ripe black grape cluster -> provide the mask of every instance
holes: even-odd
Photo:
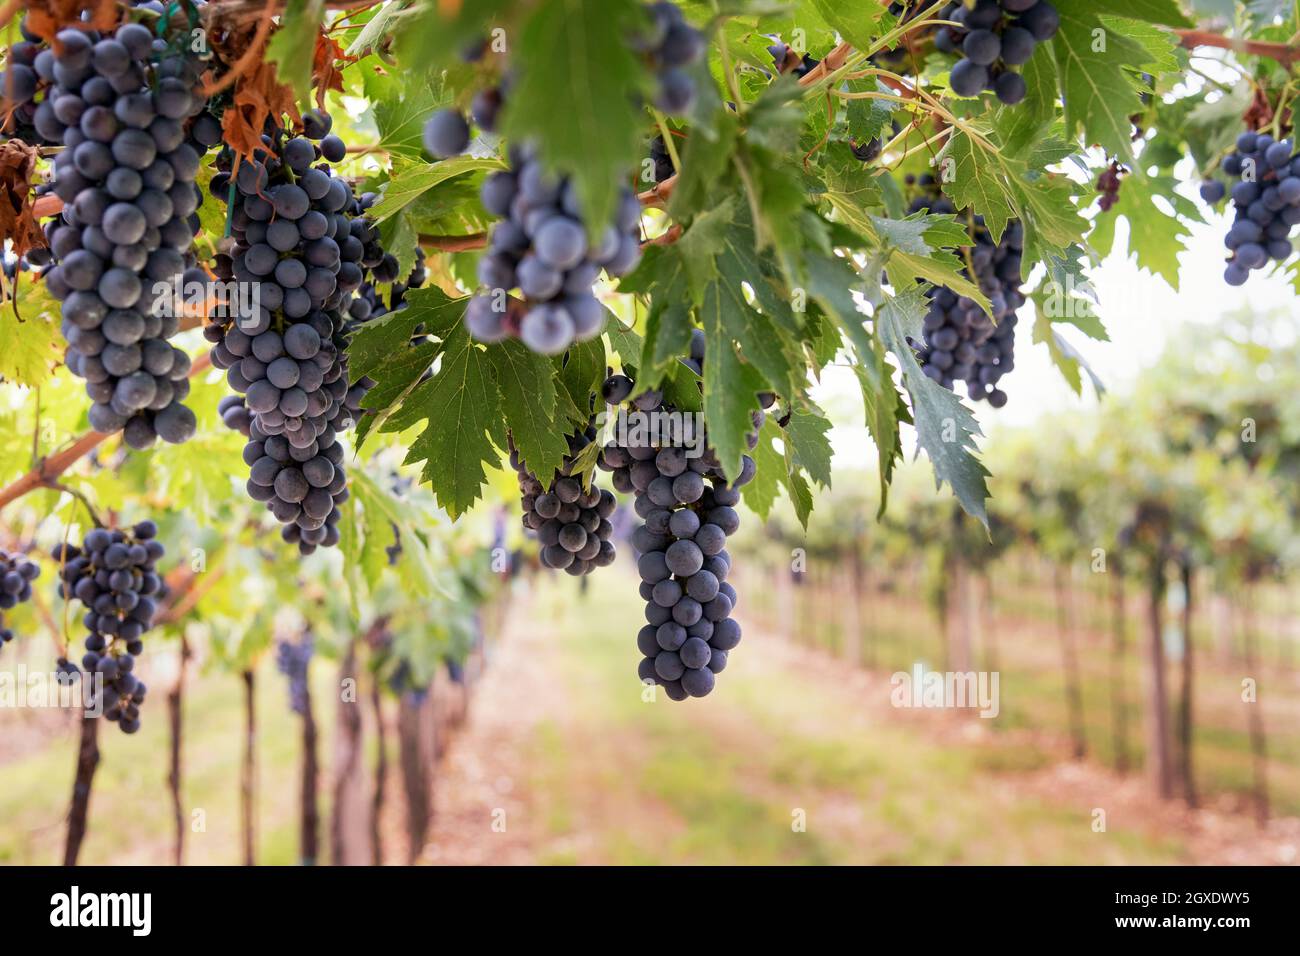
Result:
[[[249,419],[244,459],[251,469],[246,491],[285,525],[281,534],[304,554],[338,543],[339,506],[348,498],[343,449],[336,436],[356,422],[369,380],[348,387],[345,327],[350,294],[362,285],[367,273],[396,276],[396,260],[379,246],[377,231],[347,182],[333,175],[330,165],[346,155],[343,141],[330,133],[329,115],[310,110],[304,117],[304,135],[294,137],[275,127],[263,135],[264,149],[237,167],[230,153],[220,155],[211,190],[226,199],[233,181],[236,207],[231,211],[233,247],[215,263],[217,277],[259,289],[260,304],[250,309],[232,307],[229,299],[218,303],[218,314],[205,330],[214,367],[226,370],[229,385],[240,394]],[[221,409],[224,422],[242,431],[239,407],[230,402]]]
[[[729,485],[703,435],[692,449],[686,442],[680,418],[655,415],[675,410],[655,391],[638,394],[625,412],[627,420],[645,423],[641,440],[629,436],[628,444],[608,443],[602,450],[598,465],[612,472],[615,489],[635,494],[635,511],[643,520],[630,539],[639,556],[640,594],[646,602],[646,624],[637,635],[637,645],[643,656],[638,669],[640,680],[659,684],[671,700],[705,696],[713,690],[716,675],[726,667],[729,652],[741,641],[741,628],[731,616],[738,599],[734,587],[726,581],[732,565],[725,540],[739,528],[739,488],[754,478],[754,460],[746,455],[737,481]],[[606,380],[602,392],[610,404],[621,404],[632,395],[635,385],[627,376],[615,375]],[[749,445],[754,448],[765,413],[757,411]]]
[[[967,227],[973,243],[962,251],[970,266],[963,270],[989,299],[993,312],[992,320],[975,301],[946,287],[934,287],[928,292],[929,308],[923,322],[924,342],[917,351],[923,374],[952,390],[956,381],[965,381],[971,400],[985,400],[996,409],[1006,405],[1007,395],[996,384],[1014,368],[1014,331],[1018,321],[1016,310],[1027,301],[1020,288],[1023,230],[1020,221],[1012,221],[1005,229],[1000,241],[995,244],[981,216],[972,216]],[[914,199],[909,212],[929,211],[934,214],[956,214],[952,202],[938,193],[934,180],[926,174],[919,183],[926,192]]]
[[[574,342],[592,339],[604,329],[605,312],[592,290],[602,268],[612,277],[629,273],[640,260],[639,234],[640,206],[635,194],[627,187],[621,191],[613,225],[607,226],[595,247],[590,243],[573,182],[569,178],[547,175],[530,146],[516,145],[509,150],[510,169],[494,173],[484,179],[480,195],[487,212],[504,218],[493,227],[487,252],[479,259],[477,274],[484,291],[470,297],[465,314],[466,327],[477,340],[492,344],[514,336],[540,354],[560,354]],[[465,117],[455,108],[433,113],[424,126],[423,139],[426,152],[440,159],[461,153],[469,146],[470,130]],[[508,81],[474,98],[474,119],[482,128],[492,131]],[[507,294],[517,288],[524,300]]]
[[[22,39],[8,47],[5,70],[0,71],[0,99],[5,105],[0,114],[0,134],[18,139],[31,145],[57,145],[58,139],[48,140],[35,129],[35,113],[46,96],[53,73],[53,54],[46,43],[28,28],[27,19],[24,15],[19,24]]]
[[[602,269],[611,276],[623,276],[637,266],[641,256],[639,241],[640,205],[635,194],[625,187],[621,191],[613,223],[606,226],[595,243],[590,242],[572,179],[548,175],[529,147],[511,147],[511,169],[494,173],[484,180],[480,196],[487,211],[504,218],[493,227],[487,252],[479,259],[478,278],[485,290],[470,298],[464,319],[471,334],[480,341],[496,342],[515,335],[531,349],[542,354],[560,354],[576,340],[583,341],[601,334],[606,313],[592,289]],[[523,303],[506,293],[516,288],[523,294]]]
[[[490,343],[516,336],[537,353],[561,354],[571,343],[596,337],[604,327],[605,313],[591,289],[603,270],[613,278],[628,274],[640,261],[640,206],[633,191],[622,189],[613,221],[591,243],[574,184],[568,177],[548,175],[529,144],[515,144],[509,151],[510,168],[485,178],[480,194],[486,211],[504,219],[492,229],[488,250],[479,260],[478,279],[485,290],[469,298],[465,315],[466,326],[476,339]],[[647,29],[631,39],[632,46],[658,74],[657,107],[674,116],[689,112],[697,93],[687,67],[699,60],[705,49],[704,35],[686,22],[678,7],[669,1],[647,5]],[[445,158],[463,153],[470,145],[471,125],[459,109],[444,109],[427,119],[423,133],[424,148],[432,157]],[[472,120],[482,129],[493,133],[513,77],[507,72],[499,86],[478,91],[471,105]],[[656,183],[673,174],[661,140],[662,159],[655,158]],[[522,294],[523,302],[507,294],[516,288]]]
[[[536,532],[541,546],[540,558],[544,566],[576,576],[586,575],[599,567],[607,567],[615,561],[616,551],[611,539],[613,528],[610,519],[616,507],[616,498],[606,489],[598,488],[594,482],[584,490],[582,473],[574,473],[580,454],[598,438],[595,423],[591,423],[567,437],[569,452],[560,471],[548,484],[544,484],[527,466],[512,443],[510,449],[510,461],[518,476],[524,528]]]
[[[0,548],[0,612],[11,609],[17,605],[30,599],[32,592],[31,583],[40,575],[40,567],[20,553],[11,554]],[[14,639],[13,631],[4,625],[3,613],[0,613],[0,650],[7,643]]]
[[[651,140],[650,149],[650,159],[653,169],[653,180],[656,185],[674,176],[676,171],[662,135],[657,135]]]
[[[1027,87],[1024,78],[1013,69],[1024,65],[1032,56],[1037,44],[1051,39],[1060,27],[1060,14],[1049,0],[978,0],[972,5],[954,0],[941,12],[941,18],[961,23],[959,27],[943,26],[935,33],[934,46],[941,52],[963,54],[950,73],[950,87],[958,96],[975,96],[986,89],[994,92],[1000,102],[1009,105],[1019,104],[1027,94]]]
[[[136,23],[125,23],[113,35],[67,28],[58,34],[56,48],[36,56],[33,69],[52,85],[32,116],[36,131],[65,148],[54,160],[54,191],[65,204],[61,216],[47,224],[46,237],[57,263],[44,274],[47,287],[62,304],[62,331],[68,343],[66,365],[83,380],[92,402],[89,424],[102,434],[122,430],[128,446],[146,449],[159,437],[172,443],[185,441],[195,432],[195,417],[181,402],[189,392],[190,359],[166,340],[177,331],[178,319],[172,308],[174,285],[194,260],[189,248],[199,225],[196,210],[203,198],[195,182],[202,156],[187,136],[185,123],[202,112],[206,102],[197,89],[202,62]]]
[[[1229,286],[1242,286],[1252,271],[1262,269],[1272,261],[1282,262],[1294,252],[1290,233],[1300,221],[1300,158],[1290,140],[1277,141],[1270,134],[1247,131],[1238,136],[1235,150],[1222,160],[1222,172],[1237,180],[1232,186],[1230,195],[1235,211],[1235,219],[1225,238],[1225,245],[1231,253],[1224,277]],[[1200,194],[1208,203],[1217,204],[1229,193],[1223,180],[1208,179],[1201,185]]]
[[[901,24],[908,23],[944,0],[897,0],[889,4],[888,11]],[[908,46],[901,45],[895,47],[879,50],[869,58],[873,64],[895,70],[908,62]],[[927,33],[932,33],[936,28],[928,24],[908,34],[914,42]]]
[[[308,710],[309,695],[308,680],[309,666],[314,653],[314,640],[310,634],[305,634],[300,641],[280,640],[277,644],[276,662],[279,672],[288,678],[290,708],[296,715],[305,716]]]
[[[647,6],[648,29],[632,39],[633,48],[644,57],[656,75],[655,105],[665,114],[679,116],[689,113],[697,97],[694,79],[687,70],[703,56],[706,45],[705,36],[686,21],[679,7],[665,0]]]
[[[797,78],[802,78],[821,62],[805,52],[801,55],[778,38],[774,37],[774,42],[766,47],[767,51],[772,57],[778,73],[789,73]]]
[[[104,717],[117,723],[124,733],[133,734],[140,728],[139,711],[148,689],[133,673],[136,658],[143,650],[143,635],[151,626],[165,583],[154,567],[166,549],[156,538],[157,526],[147,519],[126,530],[96,528],[87,533],[80,548],[72,545],[59,545],[52,556],[61,563],[59,595],[66,600],[75,597],[88,609],[82,621],[88,633],[85,639],[86,652],[81,662],[86,673],[102,675],[103,685],[95,703],[102,707]],[[73,672],[61,659],[59,672]]]
[[[423,253],[417,246],[414,266],[404,282],[396,282],[396,259],[390,274],[386,259],[357,290],[348,304],[349,332],[366,322],[406,307],[405,295],[410,290],[420,288],[428,278],[423,258]],[[391,283],[387,303],[383,298],[378,287],[382,283]],[[428,338],[417,332],[411,344],[418,344]]]

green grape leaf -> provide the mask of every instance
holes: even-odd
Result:
[[[496,465],[501,459],[493,438],[504,440],[502,421],[504,415],[487,350],[472,341],[463,326],[459,326],[446,338],[438,373],[414,389],[400,407],[391,414],[381,429],[386,432],[400,432],[424,422],[425,427],[409,447],[404,464],[423,462],[422,480],[430,484],[441,506],[455,519],[469,509],[479,498],[486,475],[484,464]]]
[[[275,64],[277,78],[291,87],[299,103],[310,104],[311,84],[315,47],[324,15],[326,4],[323,0],[289,0],[281,14],[285,23],[292,23],[292,28],[276,30],[265,47],[264,58],[266,62]]]
[[[1079,215],[1072,198],[1077,188],[1064,176],[1046,173],[1004,155],[992,144],[988,147],[978,143],[965,131],[953,135],[940,157],[945,192],[959,208],[970,207],[981,215],[995,240],[999,239],[1011,219],[1019,217],[1025,228],[1025,260],[1029,265],[1052,254],[1061,255],[1067,247],[1081,238],[1086,223]]]
[[[487,356],[493,370],[500,397],[499,407],[521,456],[535,475],[545,483],[559,470],[569,449],[565,437],[568,429],[556,416],[555,368],[548,358],[530,350],[520,342],[512,339],[487,348]]]
[[[399,280],[409,276],[417,261],[423,254],[418,246],[419,235],[405,210],[389,218],[378,226],[382,248],[391,253],[397,261],[397,273]]]
[[[425,73],[455,63],[470,45],[482,40],[496,24],[496,19],[515,5],[514,0],[475,0],[471,2],[446,3],[441,0],[417,0],[409,16],[403,18],[395,36],[399,62],[414,70]]]
[[[380,49],[385,39],[405,32],[405,27],[415,13],[405,0],[393,0],[393,2],[384,3],[378,10],[365,24],[345,50],[346,55],[350,57],[364,57]]]
[[[393,359],[408,351],[410,340],[417,326],[423,326],[425,333],[443,339],[460,323],[465,307],[466,298],[452,298],[435,286],[407,291],[405,298],[407,307],[368,321],[355,332],[348,347],[349,365],[353,381],[367,375],[382,382],[385,375],[384,368]]]
[[[1151,51],[1158,39],[1149,31],[1140,34],[1141,39],[1130,39],[1119,25],[1112,29],[1103,22],[1099,14],[1110,12],[1129,18],[1138,15],[1128,10],[1106,10],[1107,4],[1089,0],[1055,0],[1062,24],[1052,43],[1057,63],[1067,128],[1072,131],[1082,127],[1086,142],[1097,143],[1113,155],[1129,160],[1133,157],[1131,116],[1142,111],[1137,74],[1159,62],[1160,57]],[[1174,38],[1167,34],[1164,40],[1166,50],[1174,46]]]
[[[1039,44],[1028,62],[1022,67],[1021,74],[1026,82],[1027,92],[1024,100],[1017,105],[1000,107],[995,121],[1006,154],[1018,157],[1040,140],[1043,132],[1054,120],[1056,112],[1058,79],[1051,44]]]
[[[867,315],[859,310],[852,291],[858,280],[849,261],[834,256],[809,253],[804,257],[803,262],[809,295],[826,311],[828,317],[850,342],[857,354],[860,365],[864,366],[875,353],[875,346],[866,325]]]
[[[784,430],[786,447],[793,465],[805,470],[814,483],[829,489],[832,479],[831,468],[832,450],[828,435],[832,425],[822,411],[810,403],[805,407],[796,407],[792,412]]]
[[[1098,395],[1102,395],[1106,390],[1104,384],[1084,358],[1054,327],[1053,321],[1044,310],[1042,301],[1035,296],[1036,313],[1032,337],[1034,344],[1046,344],[1049,355],[1067,383],[1076,394],[1082,395],[1082,372],[1086,373]]]
[[[1098,14],[1108,13],[1121,17],[1174,27],[1189,27],[1193,25],[1179,9],[1176,0],[1088,0],[1089,6]]]
[[[991,305],[981,289],[964,275],[965,262],[957,254],[934,245],[941,244],[952,248],[969,245],[970,238],[964,227],[945,216],[926,216],[919,219],[895,220],[869,216],[882,248],[890,250],[886,268],[895,287],[906,287],[919,278],[950,289],[975,301],[987,312],[991,312]]]
[[[427,75],[392,75],[373,72],[366,74],[364,85],[365,94],[371,103],[373,115],[379,134],[378,146],[389,153],[395,162],[404,160],[423,164],[428,160],[423,147],[423,127],[430,114],[447,105],[451,100],[440,82],[435,82]]]
[[[592,394],[597,395],[597,409],[600,405],[599,394],[607,368],[604,341],[598,337],[587,341],[575,343],[564,356],[556,357],[553,361],[557,368],[558,380],[569,400],[566,414],[576,424],[586,422],[590,416],[589,405]],[[611,317],[610,321],[618,321]]]
[[[381,198],[367,212],[367,216],[376,222],[381,223],[406,208],[426,193],[445,182],[469,172],[503,168],[503,163],[495,157],[478,157],[463,155],[433,163],[396,165],[388,182],[382,187]]]
[[[1147,177],[1137,170],[1121,179],[1118,203],[1107,213],[1098,213],[1089,241],[1102,257],[1109,255],[1114,248],[1116,219],[1121,216],[1128,221],[1128,248],[1136,257],[1138,265],[1161,277],[1174,289],[1178,289],[1180,268],[1177,254],[1185,249],[1186,227],[1180,218],[1160,206],[1169,202],[1165,197],[1174,195],[1175,180],[1171,177]]]
[[[717,257],[724,249],[727,236],[733,225],[735,212],[735,196],[729,196],[714,208],[698,216],[681,236],[677,243],[676,255],[684,267],[691,304],[699,305],[703,300],[705,288],[708,284],[717,280],[719,276]]]
[[[732,341],[731,326],[727,323],[721,288],[712,285],[706,295],[706,302],[701,312],[708,344],[705,353],[703,406],[710,444],[716,453],[724,472],[730,480],[739,474],[743,457],[747,452],[745,435],[753,429],[752,412],[759,408],[758,393],[767,387],[763,377],[754,366],[740,360]]]
[[[640,114],[632,105],[645,94],[648,76],[626,39],[639,24],[640,6],[632,0],[554,0],[536,5],[515,39],[511,60],[518,73],[504,111],[503,124],[508,138],[535,141],[542,162],[549,168],[573,176],[588,228],[597,233],[613,216],[619,186],[641,157]]]
[[[896,464],[903,460],[900,422],[912,422],[910,411],[903,396],[895,386],[891,376],[875,376],[884,382],[873,381],[865,366],[857,366],[855,370],[861,387],[864,403],[866,425],[877,450],[881,500],[877,517],[884,515],[888,502],[888,495]]]
[[[769,417],[760,430],[758,444],[750,454],[755,462],[756,470],[754,479],[740,489],[745,505],[763,520],[768,518],[783,486],[788,486],[788,475],[784,453],[776,448],[774,442],[779,439],[784,440],[782,431],[774,419]]]
[[[35,283],[28,273],[18,272],[17,277],[17,296],[14,302],[0,306],[0,377],[5,381],[28,386],[40,385],[48,379],[54,366],[60,359],[60,328],[54,317],[59,315],[59,308],[49,295],[44,283]]]
[[[880,35],[880,24],[886,9],[873,3],[864,3],[859,0],[810,0],[809,6],[831,27],[859,50],[870,50]]]
[[[937,487],[947,482],[964,510],[988,527],[985,502],[989,495],[986,479],[989,473],[975,455],[978,449],[974,438],[983,434],[971,411],[963,405],[957,395],[923,374],[906,337],[921,338],[921,320],[927,308],[926,300],[918,287],[887,300],[877,313],[878,329],[886,346],[898,361],[904,383],[912,399],[912,409],[920,449],[925,451],[933,466]]]

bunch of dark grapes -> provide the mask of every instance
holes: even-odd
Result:
[[[48,140],[35,129],[35,114],[47,95],[48,87],[53,78],[54,54],[39,36],[29,31],[25,15],[18,24],[22,39],[8,47],[4,70],[0,72],[0,100],[3,104],[0,114],[0,134],[17,139],[31,145],[56,145],[59,139]]]
[[[697,96],[694,80],[688,71],[689,67],[698,62],[705,51],[706,43],[702,33],[687,23],[680,9],[673,3],[664,0],[646,6],[648,29],[632,38],[633,48],[644,57],[656,75],[657,89],[654,103],[664,114],[681,116],[689,112]]]
[[[1101,195],[1099,206],[1102,213],[1107,212],[1119,202],[1119,193],[1122,182],[1121,178],[1128,170],[1117,162],[1113,162],[1100,174],[1095,188]]]
[[[179,327],[173,304],[176,282],[194,262],[190,244],[200,225],[196,211],[203,197],[195,182],[202,157],[187,138],[185,123],[205,108],[198,81],[202,62],[137,23],[125,23],[113,35],[68,28],[60,32],[47,64],[52,86],[32,118],[39,134],[66,147],[54,161],[54,191],[65,203],[61,217],[48,223],[45,235],[58,264],[45,273],[46,286],[62,304],[62,331],[68,343],[66,365],[85,381],[91,399],[90,425],[100,433],[122,432],[132,448],[148,448],[158,436],[169,442],[185,442],[195,431],[195,416],[180,403],[189,391],[189,357],[166,341]]]
[[[800,54],[789,46],[778,37],[773,37],[774,42],[766,48],[768,53],[772,56],[778,74],[791,74],[797,78],[802,78],[814,68],[819,65],[819,61],[806,53]]]
[[[656,135],[652,140],[650,146],[650,159],[653,169],[653,180],[656,184],[661,183],[675,175],[675,170],[669,153],[662,135]]]
[[[0,611],[8,610],[30,599],[32,594],[31,582],[40,575],[40,567],[20,553],[11,554],[0,548]],[[3,614],[0,612],[0,649],[14,638],[13,631],[4,626]]]
[[[242,434],[246,438],[250,437],[250,430],[252,422],[252,414],[248,409],[242,395],[229,395],[222,398],[218,404],[218,412],[227,427]]]
[[[349,332],[368,321],[378,318],[391,312],[406,308],[405,294],[410,290],[420,288],[428,278],[423,258],[423,253],[417,246],[414,266],[404,282],[395,282],[396,263],[395,258],[392,278],[386,268],[373,270],[370,278],[363,282],[348,304]],[[383,298],[378,287],[381,283],[391,283],[387,303]],[[417,332],[411,344],[427,341],[427,337]]]
[[[61,562],[61,581],[58,592],[64,600],[74,597],[89,609],[82,620],[88,632],[81,664],[87,674],[100,674],[104,684],[97,701],[106,718],[117,723],[124,733],[135,733],[140,727],[139,710],[148,689],[133,673],[136,658],[143,650],[143,635],[152,624],[158,601],[164,591],[164,582],[154,567],[166,550],[156,538],[157,526],[146,519],[128,530],[95,528],[86,535],[80,548],[64,544],[55,549],[54,558]],[[60,660],[60,673],[72,673]]]
[[[1031,58],[1038,43],[1050,40],[1060,28],[1060,14],[1049,0],[976,0],[972,6],[953,0],[941,14],[941,19],[957,21],[960,27],[943,26],[935,34],[935,48],[944,53],[961,53],[962,57],[950,72],[950,87],[958,96],[974,96],[987,89],[993,91],[1000,102],[1009,105],[1020,104],[1027,92],[1025,79],[1013,69],[1024,65]]]
[[[899,24],[908,23],[926,11],[932,8],[943,0],[906,0],[906,2],[891,2],[888,7],[888,12],[897,19]],[[881,50],[871,56],[870,60],[873,64],[895,70],[907,62],[909,46],[901,45],[896,47]],[[934,31],[935,27],[927,25],[910,32],[907,38],[913,42],[919,41],[927,34]]]
[[[465,314],[466,327],[476,339],[492,344],[514,336],[541,354],[560,354],[576,340],[584,341],[601,334],[606,316],[592,289],[603,268],[611,277],[629,273],[640,260],[639,234],[640,206],[635,194],[625,187],[621,192],[613,224],[605,228],[594,248],[590,243],[573,181],[547,174],[529,146],[513,146],[509,152],[511,168],[488,175],[481,188],[481,200],[488,213],[505,218],[493,227],[487,252],[478,261],[478,280],[487,290],[470,297]],[[425,151],[440,158],[458,154],[469,146],[470,126],[458,110],[446,109],[432,115],[423,127]],[[492,128],[505,84],[493,91],[492,106],[475,101],[475,120],[488,130]],[[507,294],[516,287],[523,300]]]
[[[678,429],[681,418],[657,415],[674,411],[657,392],[645,392],[633,398],[625,420],[644,423],[643,440],[630,440],[625,446],[612,441],[601,451],[600,467],[612,471],[615,488],[635,493],[635,511],[644,521],[630,537],[637,554],[641,596],[646,602],[646,624],[637,635],[637,645],[643,656],[638,669],[641,681],[659,684],[671,700],[705,696],[713,690],[716,675],[726,667],[728,653],[740,643],[741,627],[731,616],[738,599],[735,589],[726,580],[732,566],[725,540],[739,528],[739,488],[754,478],[754,461],[746,454],[741,473],[733,484],[727,484],[716,457],[701,435],[692,450]],[[625,401],[635,386],[626,376],[616,375],[607,380],[602,390],[613,404]],[[765,413],[756,411],[750,445],[754,448]]]
[[[260,290],[260,304],[246,311],[218,302],[219,313],[205,330],[214,367],[226,370],[228,383],[241,395],[250,419],[244,457],[251,470],[246,490],[284,524],[283,537],[305,554],[338,543],[339,506],[348,498],[343,450],[336,436],[354,424],[370,380],[348,387],[345,326],[350,294],[362,285],[368,269],[396,275],[396,260],[381,250],[375,225],[363,216],[362,204],[345,181],[333,175],[329,165],[346,155],[342,140],[329,134],[329,116],[311,110],[304,117],[305,136],[293,137],[277,128],[262,136],[265,148],[233,170],[234,156],[220,155],[212,192],[226,199],[233,176],[236,206],[231,214],[233,244],[228,255],[218,256],[215,271],[220,279],[234,279]],[[238,411],[229,405],[221,414],[239,420]]]
[[[495,172],[484,180],[480,196],[488,212],[505,218],[493,227],[488,250],[479,261],[477,277],[486,290],[473,296],[466,307],[465,322],[473,337],[485,342],[495,342],[517,335],[530,349],[543,354],[560,354],[574,342],[597,337],[604,327],[605,313],[592,288],[602,269],[611,276],[624,276],[638,264],[641,254],[639,242],[640,205],[635,194],[626,187],[621,191],[613,224],[605,226],[594,245],[590,242],[572,180],[547,174],[529,147],[511,149],[511,170]],[[506,294],[516,287],[523,296],[523,302]]]
[[[992,320],[974,300],[941,286],[929,290],[929,309],[923,322],[924,341],[917,356],[924,374],[951,390],[956,381],[965,381],[971,400],[986,400],[996,409],[1006,405],[1007,394],[995,386],[1014,366],[1014,331],[1018,321],[1016,311],[1026,300],[1020,289],[1023,228],[1018,220],[1008,224],[1000,241],[995,244],[981,216],[972,216],[967,227],[973,243],[964,250],[970,267],[962,271],[987,295],[993,310]],[[934,214],[954,214],[956,210],[948,199],[938,194],[934,180],[926,174],[919,183],[930,192],[913,200],[910,212],[928,211]]]
[[[298,642],[282,640],[277,643],[276,661],[279,672],[288,678],[290,707],[294,713],[304,717],[307,713],[309,700],[308,675],[309,667],[314,651],[314,641],[311,635],[307,634]]]
[[[1300,157],[1289,140],[1276,141],[1270,134],[1247,131],[1238,136],[1235,150],[1223,159],[1222,172],[1237,180],[1232,186],[1230,195],[1235,211],[1235,219],[1225,238],[1225,245],[1231,253],[1224,277],[1229,286],[1242,286],[1252,271],[1262,269],[1271,261],[1282,262],[1291,256],[1293,249],[1291,234],[1293,227],[1300,222]],[[1208,203],[1217,204],[1229,193],[1222,179],[1208,179],[1201,185],[1200,194]]]
[[[524,528],[536,532],[542,547],[539,557],[545,566],[577,576],[586,575],[598,567],[607,567],[615,561],[616,551],[611,539],[613,528],[610,519],[616,507],[616,500],[611,492],[592,484],[584,491],[582,474],[574,471],[582,452],[597,439],[597,431],[594,422],[567,437],[569,452],[559,473],[547,485],[531,472],[512,443],[510,449],[510,464],[517,472],[521,495]]]

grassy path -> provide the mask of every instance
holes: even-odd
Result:
[[[881,707],[880,679],[761,633],[753,621],[746,621],[748,635],[707,701],[644,703],[629,652],[629,582],[610,575],[583,600],[568,579],[543,585],[531,606],[516,614],[483,686],[465,735],[459,740],[438,784],[438,819],[427,859],[439,862],[524,863],[1171,863],[1199,861],[1212,850],[1200,821],[1190,821],[1174,806],[1152,809],[1137,786],[1086,766],[1062,769],[1018,762],[1014,738],[986,733],[977,720]],[[1250,825],[1233,817],[1226,826],[1234,844],[1250,840]],[[1108,810],[1106,832],[1092,829],[1096,806]],[[491,828],[504,810],[505,832]],[[1274,847],[1267,841],[1254,848],[1259,856]]]

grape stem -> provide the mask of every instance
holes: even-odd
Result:
[[[84,493],[60,481],[54,480],[44,482],[44,487],[68,494],[82,505],[96,528],[104,528],[104,523],[98,513]]]

